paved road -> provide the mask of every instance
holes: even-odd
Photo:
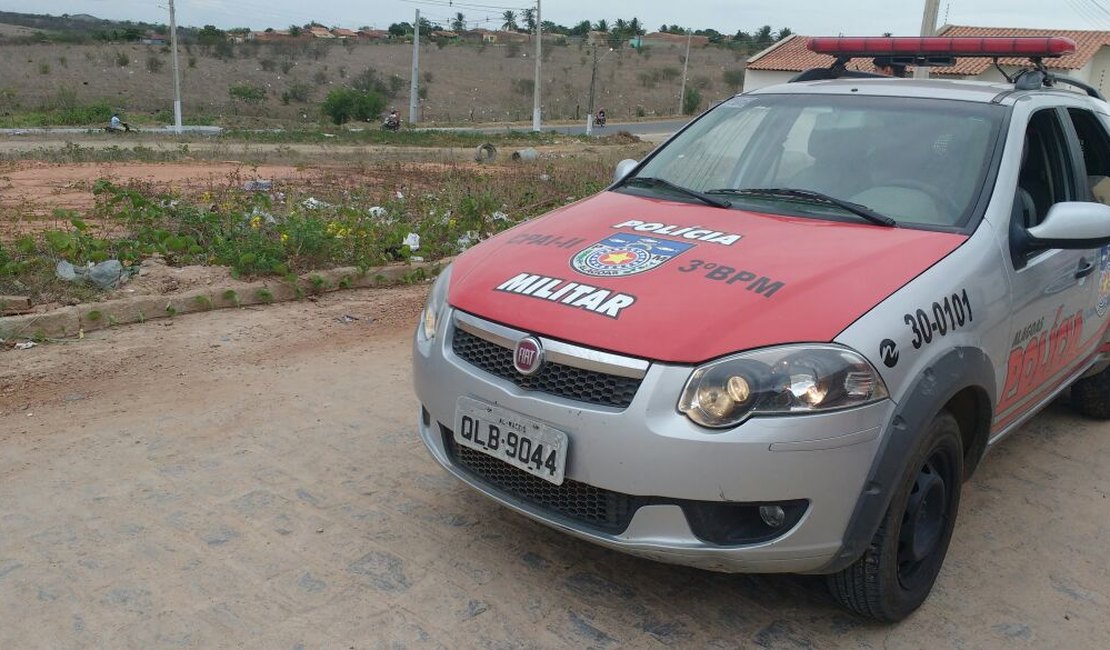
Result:
[[[592,134],[595,138],[623,131],[642,136],[653,136],[649,139],[660,140],[669,136],[686,124],[690,120],[681,119],[638,122],[610,122],[604,127],[593,127]],[[426,130],[452,130],[470,132],[494,134],[502,134],[512,132],[531,132],[531,125],[511,125],[513,126],[461,127],[431,127]],[[585,135],[586,128],[584,123],[580,125],[571,125],[561,124],[557,125],[547,124],[542,125],[542,131],[562,133],[570,135]]]
[[[893,628],[866,623],[837,609],[815,578],[714,574],[634,559],[563,536],[493,505],[447,476],[422,448],[413,432],[417,406],[409,385],[410,330],[423,299],[423,286],[385,292],[350,292],[262,309],[221,311],[92,333],[81,342],[0,353],[0,648],[126,647],[375,648],[1110,648],[1110,428],[1057,409],[1034,420],[990,458],[968,487],[950,556],[934,594],[917,615]]]

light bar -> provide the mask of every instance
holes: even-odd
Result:
[[[1075,52],[1077,46],[1073,40],[1063,37],[956,37],[952,38],[938,37],[815,37],[808,39],[807,48],[814,52],[849,58],[856,57],[908,56],[921,57],[939,56],[956,57],[1024,57],[1045,58],[1062,56]]]

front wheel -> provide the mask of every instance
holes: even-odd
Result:
[[[943,410],[928,425],[925,434],[907,463],[886,515],[865,553],[849,567],[828,577],[829,590],[842,605],[862,615],[888,622],[900,621],[917,609],[929,594],[943,562],[955,524],[963,477],[963,454],[959,427],[954,417]]]
[[[1098,419],[1110,419],[1110,366],[1094,375],[1076,380],[1071,387],[1071,399],[1072,405],[1077,411],[1086,416]]]

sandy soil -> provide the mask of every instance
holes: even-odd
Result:
[[[836,608],[816,578],[719,575],[635,559],[579,542],[509,513],[446,476],[416,440],[413,425],[418,409],[409,381],[410,334],[427,286],[347,292],[259,309],[225,310],[91,333],[85,340],[0,353],[0,606],[0,647],[231,647],[796,648],[1110,648],[1110,427],[1077,417],[1061,406],[1039,416],[990,456],[966,488],[956,535],[934,594],[914,617],[893,628],[864,623]]]

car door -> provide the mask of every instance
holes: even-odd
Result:
[[[1010,348],[1005,365],[1005,376],[995,412],[995,430],[999,431],[1037,406],[1066,380],[1086,355],[1081,353],[1096,326],[1085,327],[1099,280],[1098,270],[1102,262],[1099,250],[1068,250],[1056,249],[1022,252],[1011,249],[1011,307]],[[1087,183],[1084,175],[1082,155],[1077,155],[1075,133],[1067,111],[1059,107],[1046,107],[1031,113],[1025,131],[1022,159],[1011,218],[1010,233],[1012,241],[1020,240],[1025,230],[1042,222],[1053,205],[1065,201],[1086,200]]]

